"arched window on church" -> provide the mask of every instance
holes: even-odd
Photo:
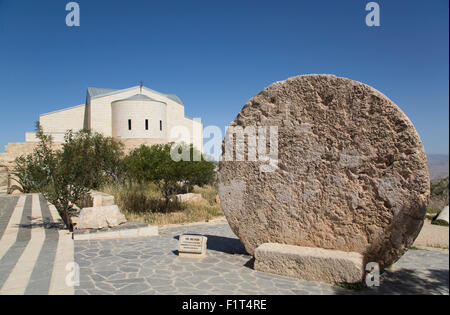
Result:
[[[162,120],[160,120],[160,131],[162,131]]]
[[[131,130],[132,126],[131,123],[131,119],[129,119],[128,122],[128,130]]]
[[[145,130],[149,130],[149,123],[147,118],[145,121]]]

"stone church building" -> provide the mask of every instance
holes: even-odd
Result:
[[[64,134],[69,130],[77,131],[81,129],[89,129],[107,136],[111,136],[124,142],[126,152],[143,144],[148,145],[182,141],[186,143],[192,143],[200,152],[203,148],[202,123],[198,121],[185,117],[184,104],[176,94],[166,94],[155,91],[146,87],[142,85],[119,90],[99,88],[88,88],[85,103],[77,106],[71,107],[40,115],[39,121],[45,133],[51,135],[56,146],[64,141]],[[0,153],[0,174],[3,169],[10,168],[14,160],[18,156],[32,152],[38,141],[34,132],[26,132],[24,143],[10,143],[5,146],[5,153]],[[0,179],[0,186],[4,184]]]
[[[139,144],[147,144],[166,143],[178,140],[179,135],[171,136],[171,131],[178,133],[172,128],[180,126],[189,133],[185,142],[193,143],[197,148],[202,149],[202,124],[184,116],[184,105],[180,98],[173,94],[163,94],[142,86],[136,86],[121,90],[97,88],[88,88],[85,103],[80,105],[40,115],[40,123],[45,133],[52,135],[55,142],[63,142],[65,132],[70,129],[76,131],[83,129],[89,129],[107,136],[111,136],[124,142],[126,146],[133,146]],[[26,132],[26,142],[36,142],[35,133]]]

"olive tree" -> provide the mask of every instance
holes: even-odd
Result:
[[[143,145],[135,149],[127,156],[125,164],[128,172],[131,179],[141,183],[144,182],[153,182],[158,185],[165,200],[165,212],[168,212],[170,199],[180,191],[184,184],[201,186],[210,183],[214,180],[214,163],[202,159],[199,161],[193,161],[193,159],[176,161],[172,158],[171,152],[172,148],[172,144],[157,144],[159,145],[147,146]],[[198,154],[191,145],[188,149],[191,155]],[[183,146],[178,149],[182,150]]]
[[[71,213],[75,210],[74,205],[85,198],[90,189],[95,189],[111,177],[116,182],[120,182],[124,176],[122,144],[111,138],[85,130],[74,133],[69,130],[65,135],[65,139],[61,149],[54,150],[51,136],[45,134],[38,122],[36,136],[40,141],[32,154],[16,159],[16,166],[13,173],[22,187],[22,192],[29,192],[34,191],[42,193],[47,200],[55,206],[68,227],[72,230],[72,224],[70,218]]]

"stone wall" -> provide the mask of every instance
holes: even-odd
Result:
[[[22,143],[8,143],[5,147],[5,152],[0,154],[0,193],[6,193],[8,182],[8,174],[12,173],[14,166],[14,162],[16,158],[22,155],[26,155],[32,153],[34,149],[38,144],[37,142],[24,142]],[[13,177],[11,177],[9,185],[12,186],[17,184]],[[54,143],[54,148],[56,149],[61,147],[61,143]],[[5,181],[7,183],[4,185]]]
[[[38,142],[24,142],[20,143],[8,143],[5,147],[5,151],[4,153],[0,153],[0,165],[2,162],[5,163],[10,164],[14,162],[15,158],[16,158],[22,155],[26,155],[32,153],[38,144]],[[62,144],[57,142],[53,143],[53,148],[56,149],[60,148]]]
[[[25,155],[33,152],[34,148],[36,147],[37,143],[29,143],[26,142],[22,143],[10,143],[5,146],[5,152],[0,154],[0,192],[7,184],[8,174],[12,173],[14,166],[14,160],[21,155]]]
[[[38,143],[36,142],[24,142],[20,143],[8,143],[5,147],[5,153],[2,154],[2,158],[7,161],[8,160],[12,160],[12,161],[17,157],[21,155],[25,155],[33,152],[34,148],[36,147]]]
[[[57,111],[45,114],[40,115],[40,123],[42,127],[45,132],[54,133],[64,133],[68,130],[71,129],[75,131],[83,129],[85,106],[85,104],[80,105]]]
[[[0,164],[0,194],[4,194],[7,193],[8,177],[8,170],[5,166],[1,166]]]

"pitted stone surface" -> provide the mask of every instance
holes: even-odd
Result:
[[[278,126],[278,163],[274,172],[260,172],[260,166],[267,162],[251,161],[226,161],[222,156],[219,173],[219,193],[223,210],[233,231],[241,239],[250,255],[262,243],[281,243],[302,246],[358,252],[364,255],[365,260],[378,262],[382,268],[395,262],[401,257],[417,236],[423,223],[429,191],[429,180],[425,153],[420,139],[413,125],[401,110],[388,98],[370,86],[351,80],[330,75],[305,75],[272,84],[249,101],[243,108],[231,126]]]

